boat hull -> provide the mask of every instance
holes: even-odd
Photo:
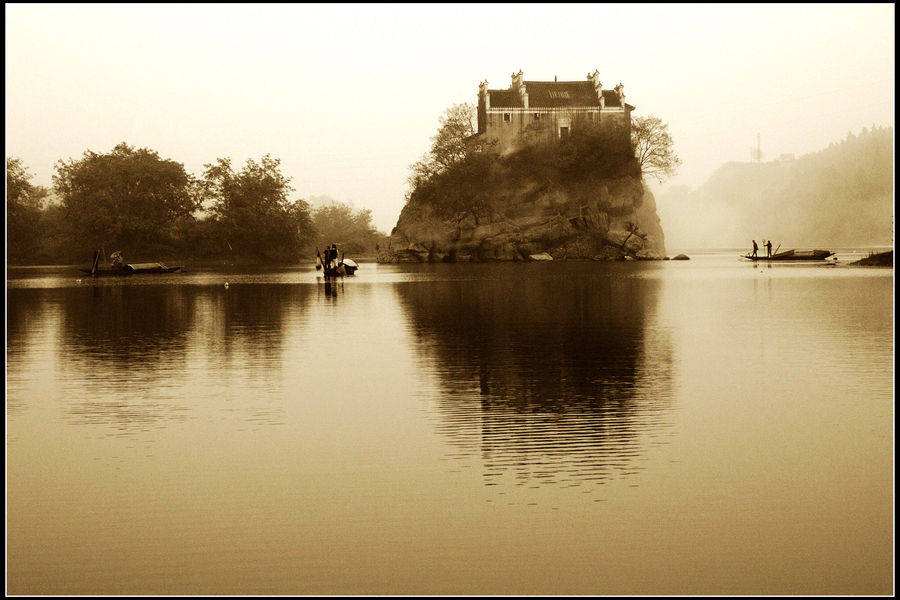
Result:
[[[742,255],[743,258],[753,261],[814,261],[823,260],[835,254],[827,250],[814,250],[804,251],[790,250],[770,256],[762,256]]]
[[[324,277],[336,277],[353,276],[358,268],[358,264],[354,261],[350,259],[344,259],[335,267],[327,266],[322,266],[318,260],[317,263],[317,270],[321,265]]]
[[[79,269],[85,274],[97,276],[126,276],[136,274],[163,274],[176,272],[182,269],[182,266],[167,267],[161,265],[149,267],[137,267],[130,265],[126,265],[120,268],[101,268],[94,271],[90,269]]]

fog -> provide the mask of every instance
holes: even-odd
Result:
[[[869,125],[893,125],[894,77],[893,5],[526,5],[6,5],[6,154],[21,157],[39,185],[50,185],[55,161],[79,156],[88,149],[104,153],[120,142],[154,149],[196,173],[217,157],[230,156],[237,163],[269,153],[281,159],[285,173],[293,178],[297,196],[327,195],[372,210],[376,226],[389,232],[403,205],[409,166],[425,152],[443,109],[456,102],[474,102],[479,81],[487,79],[492,87],[507,87],[510,73],[522,69],[527,80],[579,80],[596,67],[605,86],[622,82],[635,116],[653,114],[668,122],[683,164],[679,174],[655,191],[674,185],[699,186],[725,161],[747,161],[759,134],[765,158],[817,151]],[[660,201],[660,214],[682,219],[679,208]]]
[[[721,167],[703,184],[695,189],[684,186],[670,186],[657,195],[660,217],[665,229],[668,248],[685,250],[697,248],[749,247],[752,239],[771,239],[786,243],[785,250],[798,244],[825,247],[888,246],[893,244],[893,128],[865,128],[820,151],[800,156],[786,155],[774,160],[754,162],[730,162]]]

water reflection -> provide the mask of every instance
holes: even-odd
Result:
[[[319,296],[323,293],[326,298],[337,299],[339,293],[343,293],[344,287],[343,278],[329,277],[323,277],[318,279],[317,284],[317,289]]]
[[[48,393],[59,401],[71,424],[108,426],[115,433],[163,427],[186,417],[200,405],[239,413],[239,417],[257,423],[281,423],[283,408],[271,400],[282,392],[281,378],[287,322],[300,313],[311,296],[308,286],[284,285],[184,286],[160,285],[100,285],[65,288],[8,290],[7,359],[16,358],[17,368],[10,371],[8,393],[13,411],[22,409]],[[32,372],[32,377],[18,378],[18,372]],[[25,356],[31,347],[39,350],[32,356]]]
[[[632,474],[639,468],[642,451],[668,426],[672,367],[671,348],[666,331],[657,327],[653,321],[660,280],[589,275],[567,278],[513,276],[503,280],[470,282],[456,281],[399,284],[394,288],[411,323],[423,365],[435,371],[443,388],[436,407],[442,418],[438,426],[461,450],[460,457],[477,450],[483,463],[486,484],[493,485],[505,477],[518,485],[550,483],[574,486]]]

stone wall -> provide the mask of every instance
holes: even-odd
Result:
[[[521,108],[491,109],[478,118],[485,118],[485,138],[498,140],[496,149],[502,156],[520,148],[523,144],[559,138],[560,127],[570,127],[597,124],[603,127],[610,127],[621,131],[623,135],[630,135],[630,110],[614,109],[599,110],[599,107],[591,109],[525,109]],[[509,121],[505,121],[505,115],[509,115]]]

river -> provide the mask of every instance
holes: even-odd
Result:
[[[328,286],[311,268],[226,269],[93,280],[67,268],[10,269],[7,274],[7,592],[19,594],[891,594],[893,589],[893,270],[817,264],[757,266],[737,260],[736,252],[708,252],[683,262],[390,265],[362,264],[356,276]]]

